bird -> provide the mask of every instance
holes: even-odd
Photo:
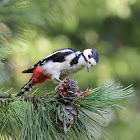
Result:
[[[20,95],[26,94],[36,85],[40,84],[46,81],[47,80],[51,80],[52,82],[61,84],[65,78],[81,70],[86,66],[87,67],[87,71],[89,72],[91,67],[94,66],[98,63],[99,59],[99,54],[97,50],[95,49],[86,49],[82,52],[79,51],[79,50],[71,48],[63,48],[65,49],[60,49],[47,56],[38,62],[34,65],[27,69],[22,72],[23,73],[32,73],[32,75],[30,79],[20,90],[17,94],[17,96],[22,96]]]

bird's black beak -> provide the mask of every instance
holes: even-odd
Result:
[[[90,62],[87,62],[87,71],[89,72],[92,65]]]

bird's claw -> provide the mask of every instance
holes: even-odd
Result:
[[[55,87],[55,91],[58,91],[58,87],[59,89],[60,85],[61,87],[64,82],[68,82],[66,79],[62,81],[61,80],[60,84]]]

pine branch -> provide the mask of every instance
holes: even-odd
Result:
[[[107,126],[107,116],[108,112],[105,110],[111,107],[114,107],[118,109],[124,109],[118,103],[118,101],[133,95],[133,89],[131,86],[124,88],[121,87],[120,84],[114,84],[104,85],[100,87],[84,91],[84,92],[78,89],[77,82],[73,79],[68,78],[59,88],[57,94],[55,91],[49,92],[43,95],[33,97],[29,96],[21,97],[16,97],[8,95],[1,95],[0,99],[8,99],[6,100],[2,100],[0,108],[0,133],[2,138],[10,137],[14,139],[28,140],[39,139],[56,140],[65,139],[69,140],[76,139],[90,139],[88,140],[96,139],[96,133],[102,133],[98,126]],[[35,109],[35,104],[38,106]],[[11,99],[9,103],[9,97]],[[5,104],[6,101],[8,101],[8,103]]]

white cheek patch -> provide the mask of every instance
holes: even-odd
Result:
[[[92,58],[89,62],[93,65],[93,66],[97,64],[95,60],[95,59]]]

